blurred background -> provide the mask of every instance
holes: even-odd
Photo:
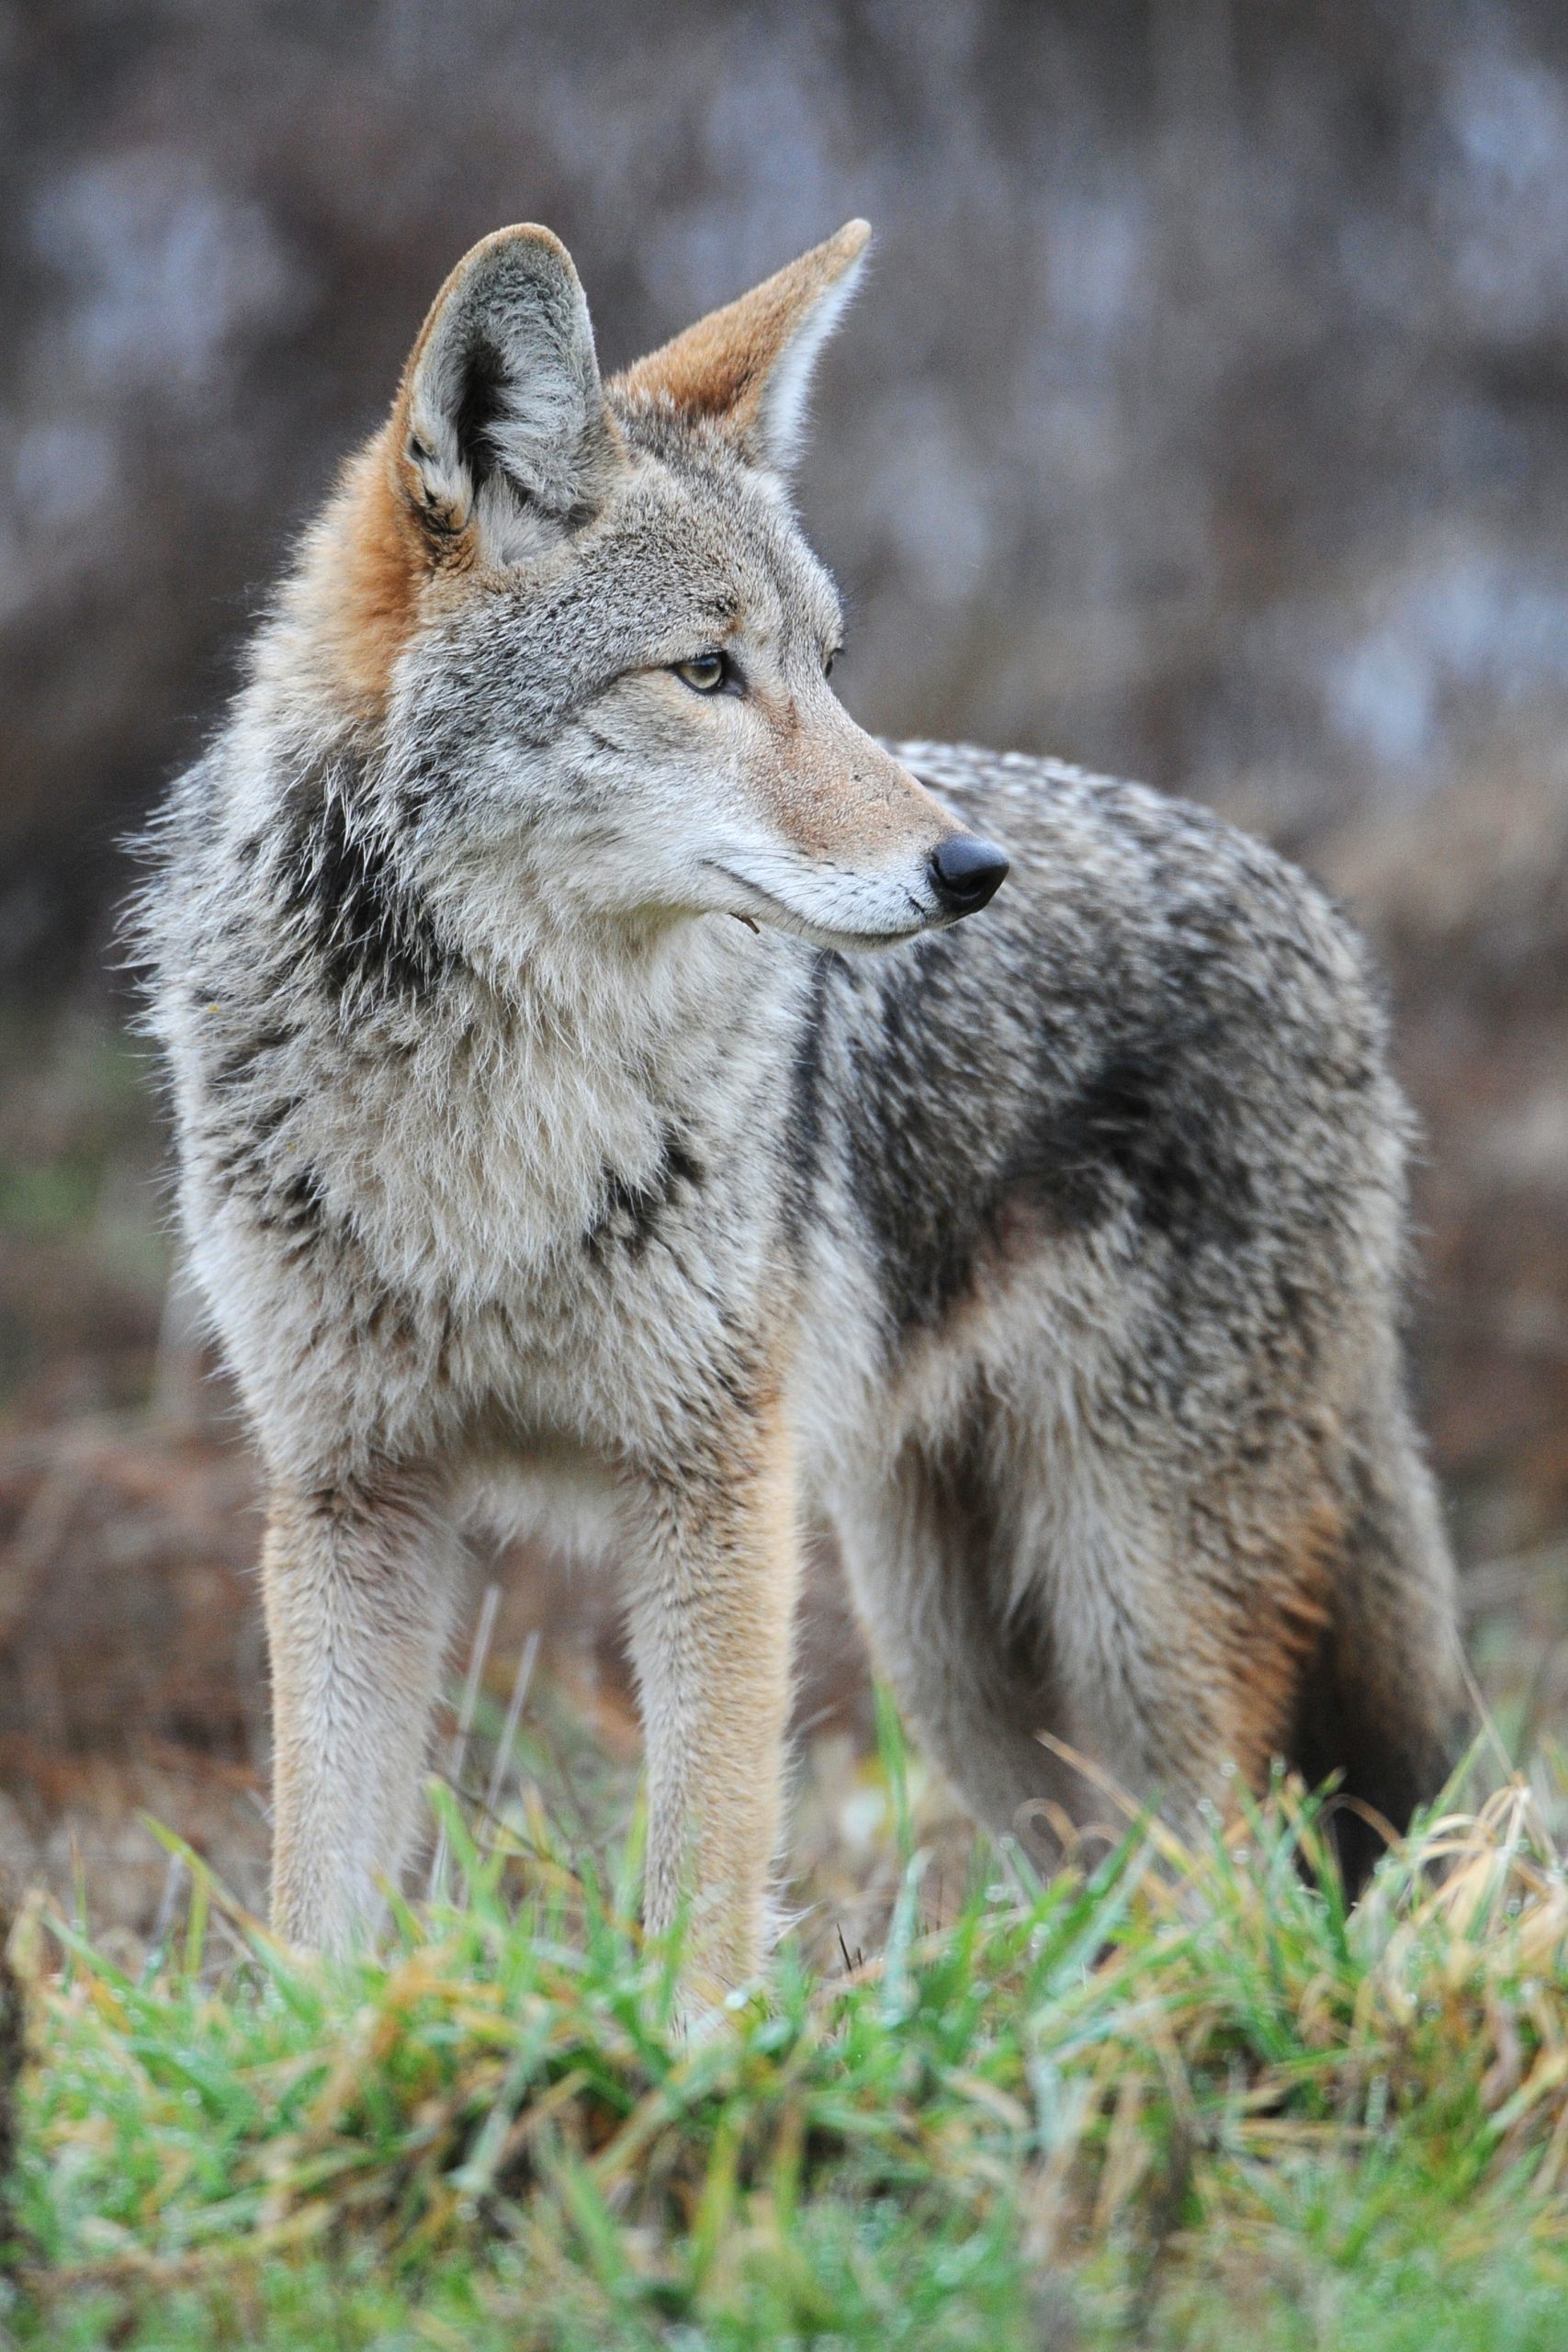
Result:
[[[318,0],[11,0],[0,12],[0,1871],[76,1887],[96,1922],[146,1928],[164,1880],[139,1805],[196,1836],[247,1894],[261,1886],[265,1720],[249,1457],[170,1273],[158,1101],[113,943],[130,869],[119,844],[220,711],[249,624],[343,453],[379,419],[431,293],[470,241],[510,219],[548,221],[573,250],[613,368],[861,212],[879,232],[869,284],[825,367],[801,504],[849,599],[845,699],[868,725],[1052,752],[1208,801],[1284,846],[1348,899],[1389,964],[1404,1078],[1426,1124],[1415,1369],[1464,1566],[1475,1657],[1506,1737],[1536,1747],[1568,1724],[1568,19],[1558,0],[789,0],[780,6]],[[636,1745],[605,1605],[535,1560],[475,1564],[502,1594],[487,1679],[501,1694],[531,1625],[572,1715],[625,1757]],[[851,1756],[867,1721],[860,1668],[826,1568],[808,1640],[803,1720]]]

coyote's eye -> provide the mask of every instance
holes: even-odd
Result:
[[[703,695],[714,695],[731,685],[739,692],[739,674],[727,656],[719,652],[708,652],[674,665],[674,673],[691,690]]]
[[[831,677],[837,659],[843,649],[840,647],[828,650],[824,657],[824,677]]]

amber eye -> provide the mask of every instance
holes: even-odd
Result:
[[[674,673],[691,690],[703,695],[712,695],[721,691],[729,681],[732,672],[726,656],[716,652],[708,652],[674,665]]]

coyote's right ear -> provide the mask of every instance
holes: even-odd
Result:
[[[437,551],[462,548],[499,563],[533,554],[592,514],[616,461],[618,443],[605,411],[586,301],[570,255],[549,230],[526,224],[493,232],[466,254],[437,296],[408,362],[392,424],[394,465],[404,495]]]

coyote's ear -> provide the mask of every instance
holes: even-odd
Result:
[[[730,304],[708,315],[617,378],[615,389],[635,400],[666,400],[685,414],[716,420],[726,428],[750,463],[783,470],[789,467],[799,446],[813,366],[854,288],[871,232],[867,222],[854,219],[832,236]]]
[[[476,534],[479,551],[491,560],[506,561],[535,551],[592,514],[617,458],[617,436],[605,411],[586,301],[570,257],[547,229],[525,224],[493,232],[467,254],[440,291],[410,356],[393,420],[394,460],[404,494],[437,546]]]

